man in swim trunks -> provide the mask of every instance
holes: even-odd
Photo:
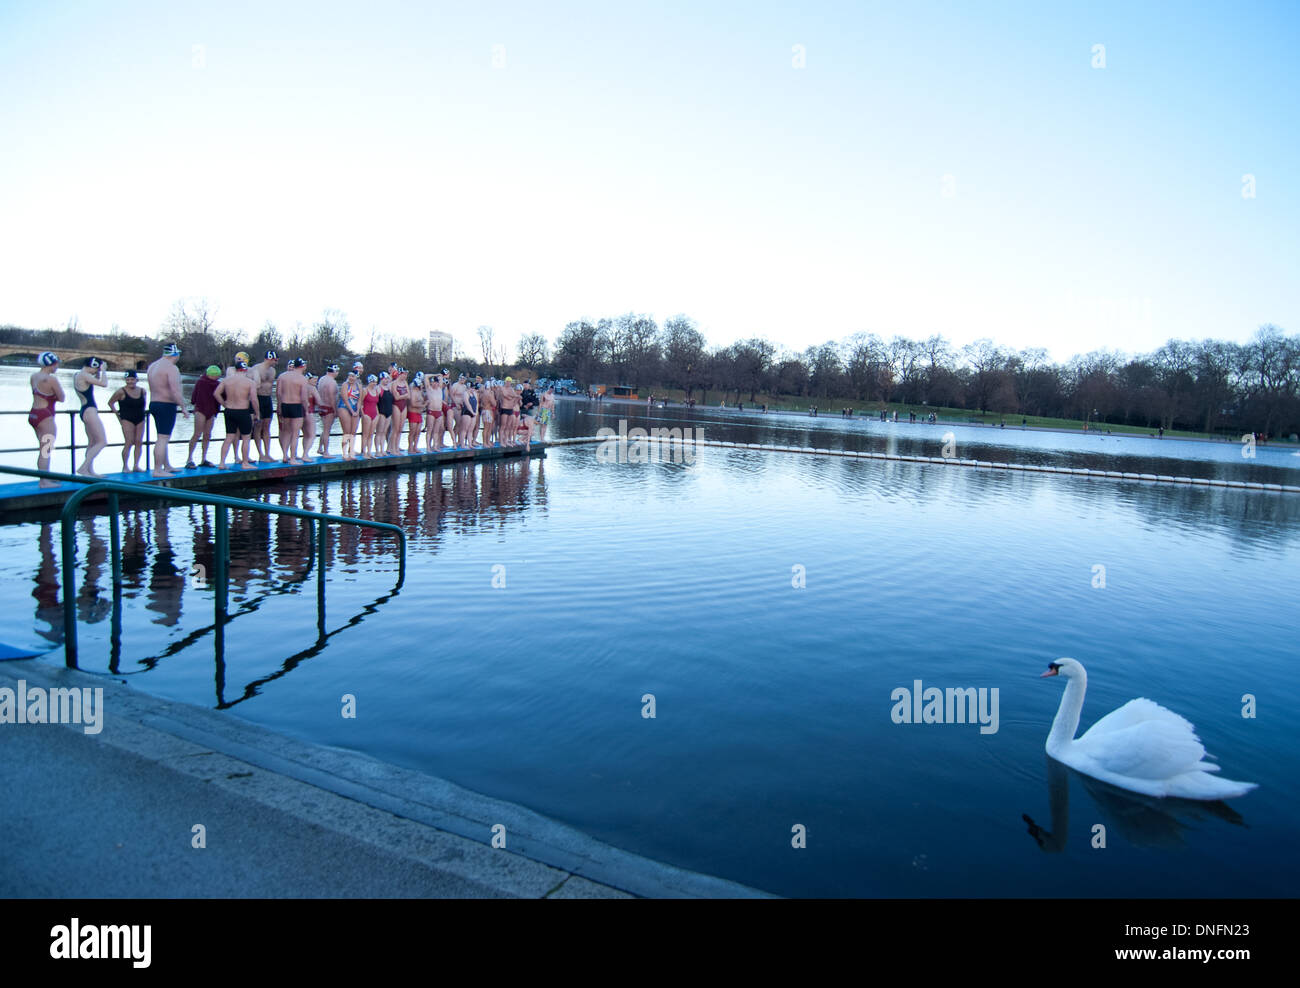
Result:
[[[272,393],[276,380],[276,366],[278,362],[277,352],[268,350],[264,360],[249,371],[249,379],[253,381],[256,389],[258,408],[258,415],[253,436],[254,445],[259,457],[259,462],[276,460],[271,452],[270,439],[270,424],[273,414]]]
[[[450,416],[449,425],[454,446],[459,448],[467,444],[466,436],[476,415],[476,403],[473,412],[469,410],[469,391],[465,374],[461,373],[450,389],[451,406],[449,410]]]
[[[434,372],[426,379],[426,389],[427,409],[425,415],[426,448],[428,452],[434,452],[441,448],[444,419],[444,407],[443,388],[440,376]]]
[[[181,351],[175,343],[170,343],[164,348],[163,355],[148,367],[147,376],[151,398],[149,410],[154,419],[157,438],[152,476],[157,477],[173,476],[175,472],[170,466],[168,458],[169,440],[174,427],[178,410],[188,419],[189,413],[183,406],[180,377],[177,365]]]
[[[288,369],[279,378],[276,385],[280,420],[280,442],[285,462],[297,464],[305,462],[297,455],[297,447],[305,416],[306,380],[303,374],[305,359],[299,357],[292,360]]]
[[[507,377],[501,391],[500,400],[500,410],[501,420],[500,441],[502,445],[515,445],[518,423],[518,413],[521,402],[520,396],[512,377]]]
[[[498,423],[498,404],[493,382],[489,379],[479,391],[480,413],[482,428],[481,442],[484,447],[492,444],[494,432]]]
[[[338,409],[339,391],[337,378],[340,370],[339,364],[329,364],[326,369],[326,373],[316,382],[320,404],[319,409],[321,417],[321,436],[318,450],[319,456],[327,456],[331,429]]]
[[[249,376],[246,362],[237,358],[233,370],[233,374],[220,382],[215,393],[216,400],[225,407],[225,425],[226,435],[221,449],[219,469],[224,469],[227,452],[237,443],[235,463],[242,469],[255,469],[255,465],[249,458],[249,441],[254,429],[254,422],[259,413],[256,404],[256,385]]]

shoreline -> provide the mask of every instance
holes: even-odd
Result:
[[[0,687],[103,688],[102,731],[88,735],[80,724],[0,727],[0,777],[12,806],[25,808],[0,820],[0,838],[15,852],[0,879],[0,895],[25,898],[376,897],[415,898],[771,898],[770,893],[657,861],[614,847],[523,806],[485,796],[440,778],[378,760],[359,752],[310,743],[229,714],[140,692],[120,678],[70,670],[42,657],[0,662]],[[492,846],[495,827],[504,827],[505,848]],[[204,847],[195,847],[194,826],[203,826]]]

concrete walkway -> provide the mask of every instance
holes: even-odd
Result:
[[[0,688],[103,687],[103,731],[88,736],[81,725],[0,724],[0,897],[548,897],[552,898],[753,897],[761,892],[622,852],[522,807],[484,797],[447,782],[350,752],[296,741],[219,711],[156,699],[109,678],[70,671],[43,660],[0,662]],[[505,826],[506,849],[491,848],[492,827]],[[194,848],[194,826],[203,825],[206,847]]]

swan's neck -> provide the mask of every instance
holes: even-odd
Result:
[[[1086,689],[1086,674],[1080,672],[1078,676],[1069,677],[1058,711],[1047,740],[1047,748],[1049,752],[1063,747],[1073,740],[1078,726]]]

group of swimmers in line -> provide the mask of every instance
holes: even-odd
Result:
[[[329,364],[321,376],[310,374],[302,357],[290,360],[286,371],[277,372],[278,354],[269,350],[261,362],[250,366],[247,353],[239,352],[224,373],[212,364],[191,389],[189,411],[185,408],[177,363],[182,351],[171,343],[146,371],[157,438],[152,476],[174,476],[167,455],[177,413],[196,416],[185,469],[195,469],[194,451],[201,442],[201,466],[224,469],[232,447],[236,453],[230,469],[255,469],[257,464],[280,461],[298,465],[310,458],[320,415],[318,457],[329,457],[329,438],[336,417],[342,429],[342,459],[419,454],[422,436],[426,451],[523,445],[544,440],[555,408],[554,388],[538,394],[528,380],[471,378],[462,372],[453,380],[449,371],[413,374],[393,363],[385,373],[366,375],[359,360],[342,379],[339,364]],[[67,399],[57,376],[59,357],[48,351],[39,356],[40,369],[30,377],[34,403],[28,418],[40,442],[37,469],[48,471],[56,434],[55,405]],[[123,472],[141,471],[146,395],[135,370],[128,370],[124,385],[110,397],[107,408],[119,418],[123,434]],[[93,460],[108,443],[92,389],[108,386],[106,361],[88,356],[72,382],[88,437],[85,458],[77,473],[94,477]],[[207,458],[217,412],[224,411],[226,435],[216,465]],[[278,410],[280,458],[273,454],[269,423]],[[57,482],[41,479],[40,487],[58,486]],[[400,448],[403,433],[408,437],[405,451]],[[352,449],[360,432],[360,448]],[[250,443],[258,458],[250,459]]]

